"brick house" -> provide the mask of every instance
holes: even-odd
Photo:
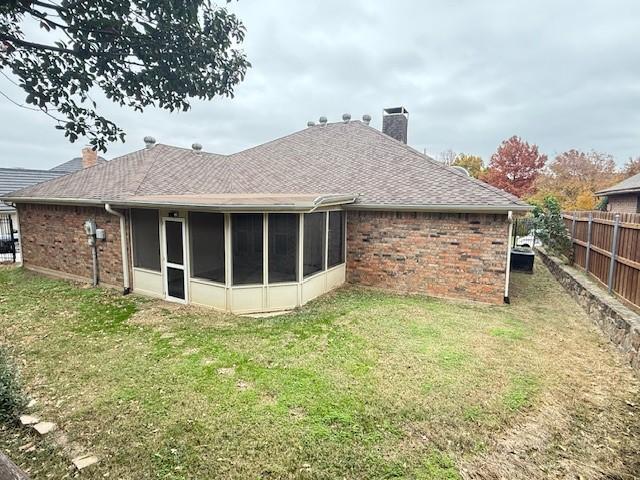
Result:
[[[499,304],[508,298],[508,247],[512,216],[530,207],[509,194],[472,178],[459,170],[445,166],[406,145],[408,114],[404,108],[384,110],[382,132],[369,126],[370,116],[354,122],[345,114],[341,123],[309,122],[307,129],[231,155],[206,154],[197,143],[190,150],[156,143],[151,137],[145,137],[146,147],[101,165],[12,193],[3,199],[17,205],[23,232],[24,266],[33,270],[86,281],[96,273],[101,283],[174,301],[204,305],[240,313],[292,309],[346,282],[405,292]],[[88,237],[83,226],[88,219],[98,228]]]
[[[640,174],[636,174],[606,189],[596,192],[596,195],[608,198],[607,209],[608,211],[620,213],[640,213]]]

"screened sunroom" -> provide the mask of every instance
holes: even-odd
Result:
[[[280,211],[208,211],[204,209],[130,208],[131,244],[133,263],[133,290],[139,293],[161,297],[171,301],[209,306],[219,309],[239,313],[265,312],[292,309],[344,283],[346,275],[346,214],[338,200],[326,205],[304,205],[307,211],[287,211],[286,205],[278,205]]]

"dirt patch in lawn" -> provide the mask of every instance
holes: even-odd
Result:
[[[225,328],[233,326],[237,324],[237,317],[213,310],[208,308],[162,301],[163,300],[150,300],[144,299],[144,308],[140,308],[129,318],[128,323],[132,325],[151,327],[155,328],[161,331],[165,331],[183,326],[185,322],[191,320],[196,316],[198,319],[198,326],[212,328]]]

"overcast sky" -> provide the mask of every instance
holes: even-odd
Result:
[[[300,2],[268,0],[241,0],[228,5],[244,21],[248,34],[244,47],[253,66],[233,98],[194,103],[191,112],[175,114],[149,109],[142,114],[117,107],[104,99],[98,103],[102,113],[127,131],[127,144],[113,144],[105,156],[110,159],[141,147],[144,135],[153,135],[159,142],[181,146],[201,142],[207,152],[231,153],[304,128],[307,122],[324,115],[337,122],[346,111],[357,119],[367,112],[373,116],[372,125],[379,128],[382,108],[404,105],[409,112],[409,145],[434,155],[447,149],[480,155],[487,160],[502,140],[516,134],[539,145],[549,156],[571,148],[612,153],[619,164],[640,153],[640,1],[620,1],[453,1],[329,0]],[[19,108],[0,97],[0,167],[49,168],[78,155],[84,142],[69,144],[46,116]],[[0,76],[0,90],[21,101],[21,93]]]

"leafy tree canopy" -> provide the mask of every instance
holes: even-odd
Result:
[[[540,202],[547,196],[552,196],[557,199],[565,210],[594,210],[597,206],[598,202],[595,192],[616,183],[622,179],[612,156],[594,151],[584,152],[573,149],[557,155],[538,178],[536,182],[537,192],[528,199],[534,202]]]
[[[519,197],[523,198],[531,194],[534,190],[534,182],[547,161],[547,156],[539,152],[537,145],[528,143],[516,135],[503,142],[492,156],[486,174],[482,176],[484,181],[509,192]]]
[[[453,162],[453,165],[462,167],[466,169],[473,178],[479,178],[482,172],[484,167],[484,163],[481,157],[462,153],[458,154]]]
[[[560,203],[554,196],[546,196],[540,204],[534,206],[533,215],[536,221],[536,234],[542,241],[553,253],[570,258],[571,254],[571,243],[569,235],[562,216],[562,211]]]
[[[242,81],[250,65],[239,46],[245,37],[245,27],[235,15],[207,0],[6,0],[0,3],[0,69],[13,72],[26,96],[26,103],[54,118],[58,127],[72,143],[80,137],[88,137],[92,145],[105,152],[108,141],[124,140],[124,132],[112,122],[99,114],[91,95],[94,90],[101,89],[109,100],[140,112],[149,105],[170,111],[189,110],[191,98],[211,99],[217,96],[233,96],[235,86]],[[41,29],[29,28],[33,24]]]

